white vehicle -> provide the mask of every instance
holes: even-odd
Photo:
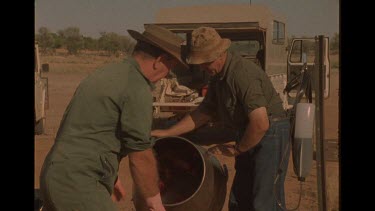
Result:
[[[38,135],[43,134],[45,131],[46,117],[46,110],[48,107],[48,78],[44,77],[42,77],[42,72],[47,72],[49,68],[48,64],[45,64],[41,65],[40,63],[40,59],[39,48],[37,43],[35,43],[34,56],[35,54],[34,71],[34,100],[35,104],[34,105],[34,125],[35,123],[34,133]]]

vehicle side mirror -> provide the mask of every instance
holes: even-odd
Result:
[[[49,64],[47,63],[43,64],[42,65],[42,72],[49,72]]]
[[[285,50],[288,52],[289,52],[289,51],[291,47],[292,46],[288,45]]]

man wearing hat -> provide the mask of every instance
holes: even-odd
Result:
[[[229,211],[246,211],[255,210],[265,211],[282,210],[278,203],[285,207],[284,190],[284,184],[289,156],[289,152],[286,148],[289,136],[289,120],[283,107],[282,102],[266,73],[257,65],[253,62],[227,51],[231,43],[230,39],[222,39],[215,29],[208,27],[199,27],[192,32],[190,53],[188,53],[187,60],[188,64],[196,64],[210,75],[208,91],[203,101],[196,110],[187,115],[176,124],[165,130],[153,130],[150,135],[157,137],[181,135],[197,128],[208,122],[216,114],[223,121],[228,123],[239,132],[235,145],[226,145],[225,155],[235,156],[235,167],[236,171],[229,199]],[[281,174],[275,186],[273,184],[279,171]],[[275,187],[276,193],[272,192]]]
[[[119,163],[124,156],[129,156],[129,165],[135,188],[148,210],[164,211],[158,185],[159,176],[157,170],[156,161],[152,152],[152,143],[150,136],[152,117],[152,95],[153,83],[166,76],[171,69],[179,63],[185,66],[180,57],[180,45],[184,40],[164,28],[153,25],[149,25],[142,34],[132,30],[128,30],[129,34],[137,40],[132,57],[126,58],[122,63],[111,64],[99,69],[91,74],[80,83],[64,113],[55,141],[44,162],[40,177],[41,191],[44,210],[112,211],[117,209],[113,202],[123,199],[125,192],[118,178]]]

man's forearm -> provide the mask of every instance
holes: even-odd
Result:
[[[138,152],[133,152],[129,154],[129,165],[132,177],[136,187],[141,196],[145,199],[157,195],[160,191],[158,186],[159,178],[157,167],[157,163],[155,158],[151,149],[146,150]]]
[[[250,149],[255,146],[260,142],[263,137],[265,133],[265,131],[261,131],[257,130],[253,127],[250,125],[248,125],[240,142],[238,144],[238,149],[242,152],[244,152]]]
[[[167,131],[170,136],[177,136],[191,131],[201,126],[210,120],[210,116],[206,114],[202,113],[197,110],[196,110],[189,114],[188,114],[176,124],[169,128]]]
[[[242,152],[244,152],[257,145],[261,140],[265,134],[269,127],[269,122],[266,109],[263,107],[261,107],[256,109],[249,114],[248,113],[249,122],[247,126],[243,136],[238,144],[238,150]]]

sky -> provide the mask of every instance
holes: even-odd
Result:
[[[242,4],[247,3],[264,5],[279,13],[284,14],[287,20],[287,24],[289,36],[293,35],[298,36],[313,36],[323,34],[332,37],[334,33],[339,32],[339,0],[35,0],[35,33],[41,27],[47,27],[52,33],[70,27],[79,27],[81,35],[97,38],[100,36],[100,32],[114,32],[121,35],[128,35],[126,29],[131,29],[143,32],[143,23],[153,23],[157,11],[161,8],[179,6],[186,6],[216,4]]]

